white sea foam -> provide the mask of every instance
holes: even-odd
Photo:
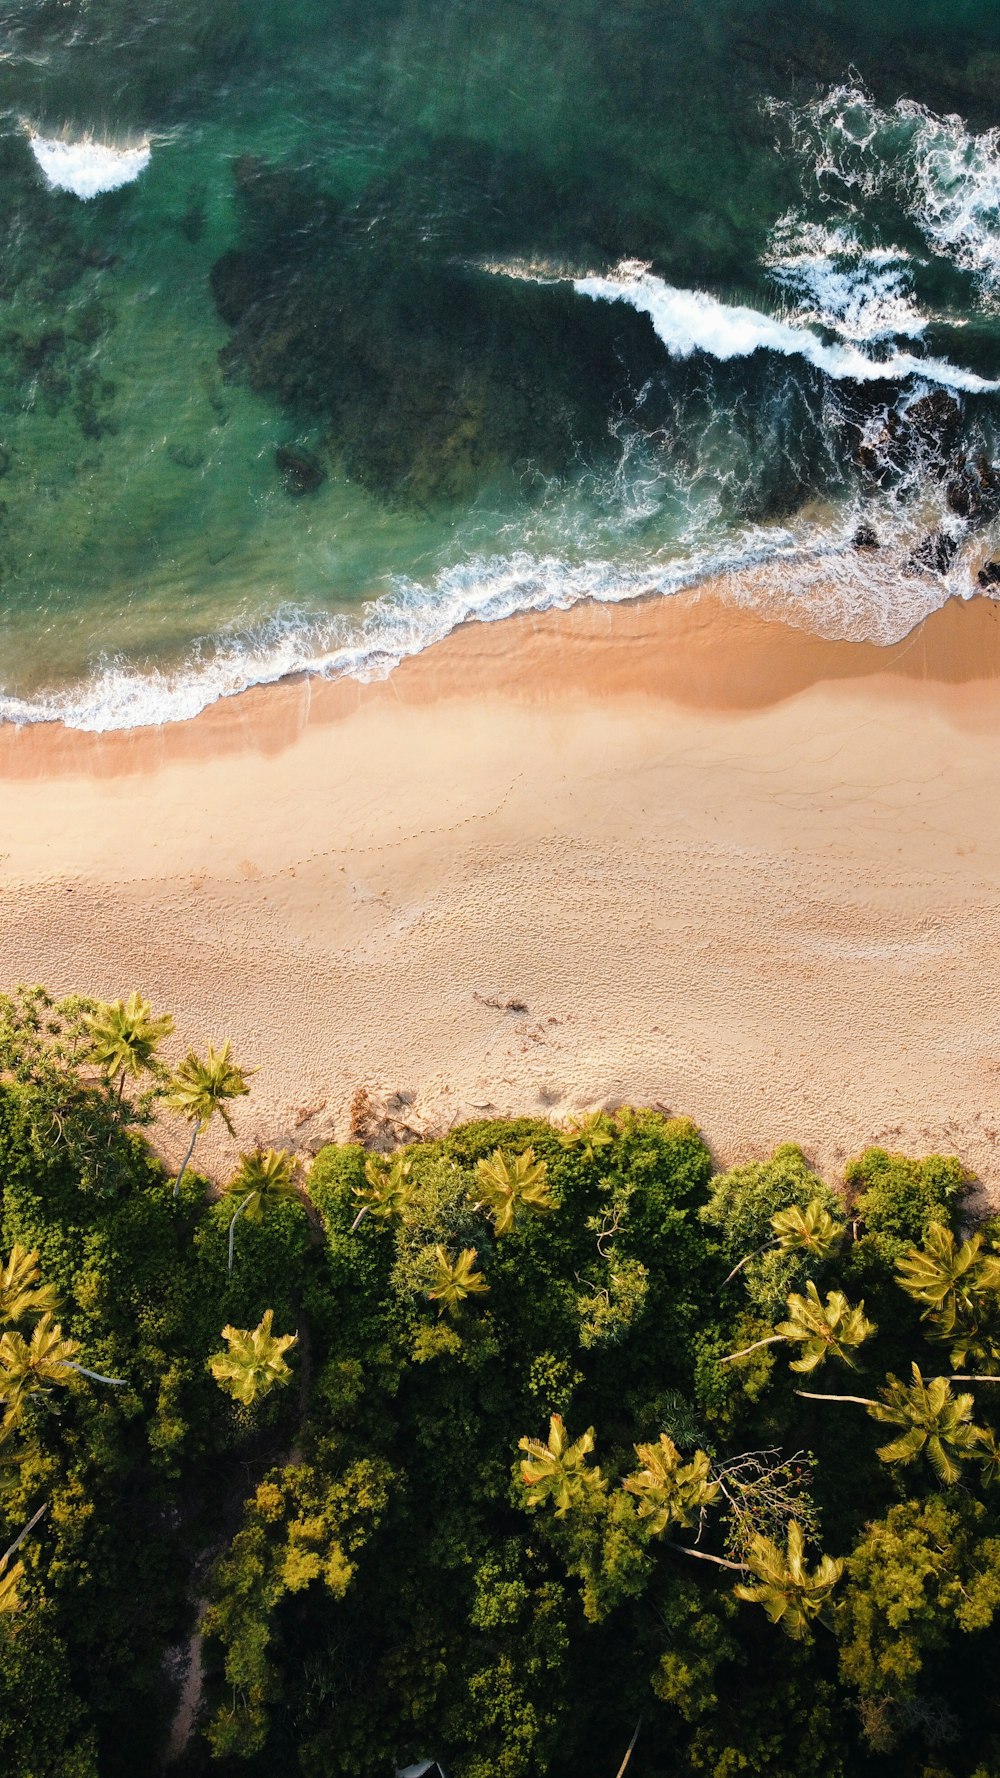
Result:
[[[959,115],[938,116],[913,100],[903,99],[890,108],[880,108],[861,87],[843,85],[799,109],[775,100],[767,108],[790,127],[794,144],[804,159],[810,184],[826,200],[855,203],[887,194],[898,202],[921,231],[930,249],[974,275],[986,300],[1000,300],[1000,129],[995,127],[979,134],[969,131]]]
[[[695,548],[682,557],[641,562],[602,557],[576,561],[519,550],[509,555],[475,556],[443,570],[428,583],[399,579],[391,592],[367,606],[359,619],[313,616],[294,609],[199,644],[185,664],[172,671],[145,670],[123,658],[103,661],[91,677],[72,687],[32,699],[0,694],[0,720],[22,725],[57,720],[74,729],[97,732],[161,724],[193,717],[217,700],[295,673],[372,680],[386,678],[402,661],[436,643],[465,621],[494,622],[525,611],[565,610],[584,600],[613,604],[646,595],[666,596],[721,575],[731,601],[790,620],[823,635],[892,644],[952,595],[969,597],[976,591],[967,564],[959,557],[946,577],[914,569],[908,552],[921,533],[890,535],[897,518],[888,507],[877,519],[886,548],[860,553],[850,545],[858,514],[845,508],[836,522],[747,528],[724,549]]]
[[[898,350],[883,358],[873,358],[851,342],[829,344],[807,325],[744,306],[726,304],[708,293],[671,286],[638,261],[624,261],[609,275],[576,278],[572,281],[577,293],[599,300],[623,302],[649,315],[657,335],[671,356],[684,359],[701,350],[720,360],[749,356],[759,349],[802,358],[834,379],[862,381],[899,381],[914,377],[967,393],[996,392],[1000,384],[943,360]]]
[[[88,136],[74,140],[44,137],[29,125],[27,129],[30,149],[50,188],[70,192],[84,200],[115,190],[137,179],[151,161],[151,145],[147,139],[135,146],[122,147],[96,141]]]
[[[791,211],[781,218],[772,230],[764,262],[786,296],[796,303],[796,322],[816,323],[856,344],[879,342],[901,337],[918,338],[931,319],[921,312],[913,296],[911,256],[901,247],[866,247],[849,225],[830,227]]]

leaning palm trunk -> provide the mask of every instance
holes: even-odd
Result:
[[[623,1778],[630,1761],[632,1753],[636,1745],[642,1724],[641,1716],[636,1725],[622,1762],[615,1778]]]
[[[175,1181],[173,1196],[176,1200],[179,1195],[180,1186],[192,1156],[197,1138],[200,1132],[200,1126],[195,1125],[192,1134],[191,1139],[180,1170]]]
[[[669,1549],[695,1559],[707,1561],[715,1565],[734,1572],[743,1573],[747,1572],[745,1565],[716,1556],[708,1552],[700,1551],[688,1546],[675,1543],[669,1543],[665,1546]]]
[[[720,1363],[725,1364],[748,1355],[759,1349],[777,1343],[784,1343],[785,1335],[775,1334],[761,1339],[747,1347],[735,1353],[730,1354],[720,1359]]]
[[[12,1543],[0,1557],[0,1571],[2,1571],[10,1558],[19,1549],[46,1511],[49,1503],[45,1501],[37,1510]]]
[[[63,1363],[78,1373],[95,1381],[117,1387],[127,1387],[127,1380],[106,1376],[89,1369],[72,1360],[64,1359]]]
[[[234,1252],[235,1230],[236,1223],[239,1217],[256,1194],[256,1187],[245,1197],[234,1214],[229,1225],[228,1244],[228,1271],[231,1276],[234,1266]]]

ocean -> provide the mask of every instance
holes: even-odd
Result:
[[[824,0],[774,6],[746,0],[106,0],[7,0],[0,32],[0,718],[106,729],[189,717],[217,698],[297,670],[379,676],[467,619],[676,591],[736,568],[741,598],[831,635],[895,642],[942,602],[1000,582],[1000,14],[964,0]]]

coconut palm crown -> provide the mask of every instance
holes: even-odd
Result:
[[[482,1272],[474,1270],[477,1253],[475,1248],[464,1249],[454,1261],[441,1244],[434,1247],[434,1271],[432,1280],[427,1292],[428,1299],[438,1303],[438,1312],[455,1314],[468,1296],[488,1293],[490,1287]]]
[[[963,1462],[982,1457],[991,1440],[987,1432],[973,1423],[974,1397],[970,1394],[953,1395],[950,1380],[941,1376],[924,1381],[917,1364],[912,1363],[912,1382],[905,1384],[890,1374],[882,1391],[883,1401],[868,1403],[868,1412],[876,1421],[900,1428],[899,1436],[878,1450],[879,1457],[886,1463],[908,1465],[924,1455],[940,1480],[949,1486],[959,1479]]]
[[[792,1293],[787,1297],[788,1320],[777,1324],[775,1332],[784,1339],[801,1346],[801,1355],[789,1364],[794,1372],[810,1374],[830,1357],[834,1357],[851,1368],[856,1368],[855,1352],[877,1329],[865,1316],[863,1301],[854,1307],[840,1290],[828,1292],[825,1304],[821,1302],[815,1283],[809,1280],[804,1294]]]
[[[534,1507],[551,1500],[557,1518],[566,1518],[570,1511],[592,1500],[603,1490],[604,1485],[599,1466],[587,1466],[587,1458],[594,1448],[594,1429],[590,1428],[575,1441],[570,1440],[561,1415],[553,1414],[550,1418],[549,1436],[546,1442],[525,1437],[519,1441],[519,1447],[529,1458],[520,1465],[522,1480],[528,1489],[527,1506]]]
[[[824,1555],[811,1572],[804,1561],[804,1535],[800,1524],[794,1520],[789,1523],[786,1550],[759,1533],[752,1539],[745,1563],[755,1577],[754,1583],[737,1583],[733,1591],[742,1600],[761,1604],[771,1622],[777,1624],[794,1640],[804,1641],[810,1634],[812,1623],[824,1615],[832,1593],[843,1571],[843,1562]]]
[[[824,1206],[821,1200],[816,1197],[803,1209],[796,1203],[770,1217],[777,1247],[783,1251],[808,1253],[820,1262],[830,1258],[841,1244],[845,1231]]]
[[[110,1003],[99,1003],[94,1012],[84,1017],[84,1025],[90,1038],[90,1057],[109,1079],[118,1078],[120,1099],[127,1077],[135,1078],[154,1069],[158,1046],[174,1029],[174,1020],[171,1014],[154,1015],[151,1004],[134,990],[127,1001],[120,1000]]]
[[[523,1206],[538,1215],[548,1214],[557,1207],[546,1182],[547,1166],[545,1160],[537,1160],[531,1147],[514,1157],[499,1147],[487,1158],[482,1158],[476,1163],[477,1186],[480,1197],[493,1219],[495,1236],[501,1237],[511,1232],[519,1210]]]
[[[710,1479],[710,1460],[704,1451],[698,1449],[689,1461],[683,1461],[670,1436],[662,1432],[657,1444],[637,1444],[634,1448],[643,1468],[624,1479],[623,1488],[639,1500],[638,1517],[647,1521],[650,1535],[661,1535],[671,1523],[691,1529],[705,1509],[716,1501],[721,1490],[719,1482]]]
[[[255,1330],[243,1330],[227,1325],[221,1331],[229,1349],[215,1354],[208,1360],[208,1368],[220,1387],[243,1405],[250,1406],[270,1393],[274,1387],[287,1385],[292,1373],[283,1355],[297,1344],[297,1334],[274,1336],[272,1332],[273,1310],[267,1309]]]
[[[59,1304],[54,1285],[40,1283],[39,1254],[37,1250],[28,1251],[15,1242],[6,1263],[0,1264],[0,1324],[15,1324],[30,1316],[36,1317],[54,1312]]]
[[[220,1116],[230,1134],[235,1133],[226,1103],[250,1092],[246,1072],[231,1059],[231,1041],[227,1038],[218,1050],[209,1043],[204,1060],[191,1049],[172,1075],[166,1102],[192,1124],[192,1133],[189,1146],[174,1186],[174,1196],[177,1197],[198,1136],[206,1129],[216,1114]]]
[[[235,1227],[240,1215],[251,1221],[261,1221],[268,1204],[299,1198],[297,1160],[287,1150],[259,1149],[241,1156],[237,1172],[223,1188],[224,1195],[240,1196],[241,1201],[232,1217],[229,1227],[229,1272],[233,1271]]]

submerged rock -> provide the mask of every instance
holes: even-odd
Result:
[[[978,583],[982,589],[1000,585],[1000,560],[991,560],[980,569],[977,576]]]
[[[989,463],[985,454],[981,454],[975,464],[969,464],[962,456],[956,461],[954,478],[947,485],[947,497],[949,508],[968,523],[981,525],[1000,511],[1000,476]]]
[[[873,528],[867,525],[859,525],[853,537],[853,547],[858,550],[878,549],[880,546],[879,539]]]
[[[315,492],[326,478],[326,471],[316,454],[304,447],[292,445],[277,446],[275,457],[276,466],[282,475],[286,491],[297,496]]]

